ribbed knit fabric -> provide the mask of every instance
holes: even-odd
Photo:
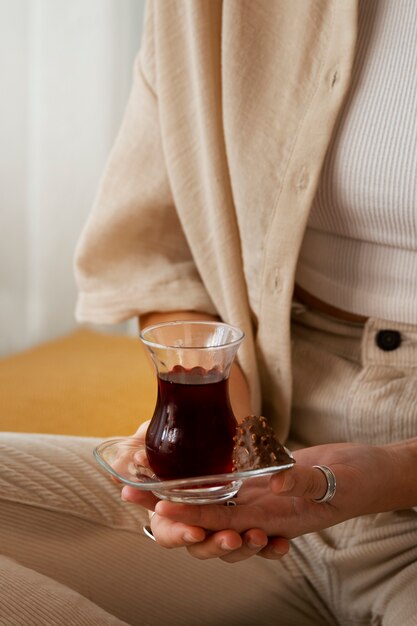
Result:
[[[297,271],[297,283],[317,297],[339,308],[359,314],[408,323],[417,323],[415,296],[417,289],[417,2],[413,0],[362,0],[360,7],[358,47],[352,86],[332,144],[326,157],[320,184],[310,216]]]
[[[78,593],[50,578],[23,566],[12,560],[0,555],[0,622],[2,626],[57,626],[61,625],[88,626],[128,626],[128,624],[111,615]],[[6,592],[12,586],[14,593]],[[19,606],[18,612],[15,605]]]
[[[93,458],[92,451],[98,440],[90,438],[0,433],[0,626],[111,626],[218,626],[275,626],[281,595],[289,602],[285,625],[299,626],[300,611],[307,626],[317,626],[317,614],[322,617],[319,624],[335,626],[305,580],[294,582],[285,569],[276,569],[275,562],[258,558],[231,566],[217,559],[202,561],[190,557],[185,550],[166,550],[142,535],[142,525],[148,522],[148,512],[141,507],[120,501],[120,487],[102,472]]]
[[[148,519],[144,509],[120,501],[119,487],[99,469],[91,454],[97,439],[4,433],[0,435],[0,555],[0,626],[100,626],[126,623],[135,626],[338,626],[417,626],[417,513],[409,510],[358,517],[318,533],[310,533],[293,540],[289,554],[279,561],[254,558],[232,566],[215,559],[201,561],[191,558],[185,550],[165,550],[142,535],[141,527]],[[386,352],[375,346],[375,335],[381,328],[381,321],[372,319],[364,326],[345,324],[300,307],[292,322],[294,393],[292,433],[299,442],[310,444],[339,440],[386,442],[417,436],[415,409],[417,402],[417,327],[393,324],[404,339],[398,349]]]

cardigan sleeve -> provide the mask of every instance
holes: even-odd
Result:
[[[217,313],[196,268],[175,208],[165,164],[163,146],[158,117],[158,100],[155,87],[152,42],[152,14],[148,9],[142,47],[135,63],[132,88],[124,119],[104,172],[93,208],[79,240],[75,256],[75,276],[79,292],[76,310],[77,320],[98,323],[116,323],[149,311],[194,310]]]

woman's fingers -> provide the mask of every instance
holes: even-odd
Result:
[[[268,538],[264,532],[260,529],[252,529],[245,532],[242,536],[232,531],[222,531],[214,533],[202,542],[188,547],[188,552],[195,558],[202,559],[219,558],[224,561],[231,564],[243,561],[255,556],[260,556],[272,560],[277,560],[283,557],[289,551],[289,541],[281,537]]]
[[[242,540],[239,534],[234,531],[229,530],[225,530],[220,532],[211,534],[206,537],[204,541],[200,542],[188,547],[188,551],[192,556],[201,560],[205,560],[213,558],[226,558],[235,551],[242,547]]]
[[[263,551],[268,548],[268,537],[261,529],[253,529],[248,531],[241,537],[239,533],[233,530],[224,530],[209,534],[200,526],[173,520],[153,512],[150,522],[153,535],[157,543],[166,548],[186,547],[190,554],[195,558],[203,560],[214,558],[219,558],[227,562],[233,563],[245,560],[257,554],[263,555]],[[159,501],[152,493],[141,491],[129,486],[124,486],[122,492],[122,500],[135,503],[153,511]],[[271,547],[266,558],[280,558],[286,550],[281,547],[281,552],[276,552]],[[193,511],[197,508],[193,506],[191,507]]]
[[[138,504],[152,511],[154,510],[157,503],[159,501],[157,497],[153,495],[153,493],[149,491],[143,491],[127,485],[125,485],[121,492],[121,499],[126,502]]]
[[[268,538],[262,530],[258,529],[253,529],[248,531],[241,536],[234,531],[229,530],[217,532],[210,535],[203,541],[187,548],[189,553],[194,557],[203,560],[214,558],[219,558],[224,561],[230,563],[234,563],[246,560],[260,553],[268,545]]]
[[[267,535],[291,537],[300,532],[300,509],[310,514],[305,518],[312,529],[323,523],[323,515],[329,513],[329,505],[321,504],[315,504],[313,500],[321,498],[327,491],[327,480],[322,471],[317,468],[299,465],[280,474],[274,475],[270,480],[270,489],[266,484],[265,493],[261,496],[255,488],[251,489],[252,498],[246,499],[245,503],[241,502],[244,498],[236,500],[238,506],[232,507],[227,507],[217,504],[199,506],[195,505],[187,505],[164,501],[158,502],[155,509],[159,515],[170,520],[201,527],[213,532],[229,529],[241,534],[249,529],[262,528]]]
[[[198,526],[211,531],[218,531],[226,529],[233,529],[239,533],[256,526],[259,524],[249,523],[253,521],[253,517],[246,514],[248,507],[244,506],[228,507],[216,504],[200,505],[191,505],[179,504],[168,501],[159,501],[156,507],[156,512],[162,516],[172,520],[181,521],[188,524]]]
[[[201,527],[195,527],[179,522],[172,521],[154,514],[151,519],[151,528],[155,539],[162,547],[171,548],[189,546],[202,541],[206,538],[206,532]]]
[[[249,530],[241,536],[242,546],[221,557],[222,560],[229,563],[236,563],[247,559],[257,555],[264,549],[268,542],[268,538],[262,530],[258,529]]]
[[[272,560],[277,560],[281,558],[287,554],[289,550],[290,546],[290,542],[286,539],[282,537],[270,537],[266,546],[257,554],[261,557]]]
[[[301,497],[313,500],[321,498],[326,493],[327,487],[327,481],[323,472],[317,468],[299,465],[295,465],[294,467],[281,473],[273,475],[270,480],[270,488],[273,493],[277,495],[281,495],[293,497]]]

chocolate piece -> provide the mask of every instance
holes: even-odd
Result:
[[[281,465],[287,463],[293,463],[294,461],[288,454],[282,445],[277,439],[272,428],[269,425],[265,417],[261,416],[250,415],[243,420],[237,427],[236,434],[234,438],[235,444],[233,451],[233,471],[239,471],[255,469]]]

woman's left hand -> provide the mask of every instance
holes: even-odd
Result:
[[[281,558],[288,549],[288,540],[300,535],[326,528],[353,517],[395,508],[390,499],[396,488],[395,477],[399,474],[393,470],[394,458],[389,447],[354,444],[330,444],[299,450],[294,453],[297,462],[293,468],[273,476],[250,480],[244,483],[236,499],[236,507],[227,507],[222,504],[204,505],[184,505],[166,501],[152,502],[156,514],[152,517],[152,530],[157,541],[167,547],[186,546],[191,555],[202,559],[218,557],[233,562],[245,559],[255,554],[269,558]],[[337,490],[333,499],[327,503],[318,503],[314,501],[325,494],[327,486],[324,474],[312,465],[328,465],[336,475]],[[125,493],[131,501],[141,500],[142,496],[130,492]],[[192,535],[194,541],[188,542],[181,538]],[[174,541],[175,528],[182,531]]]

